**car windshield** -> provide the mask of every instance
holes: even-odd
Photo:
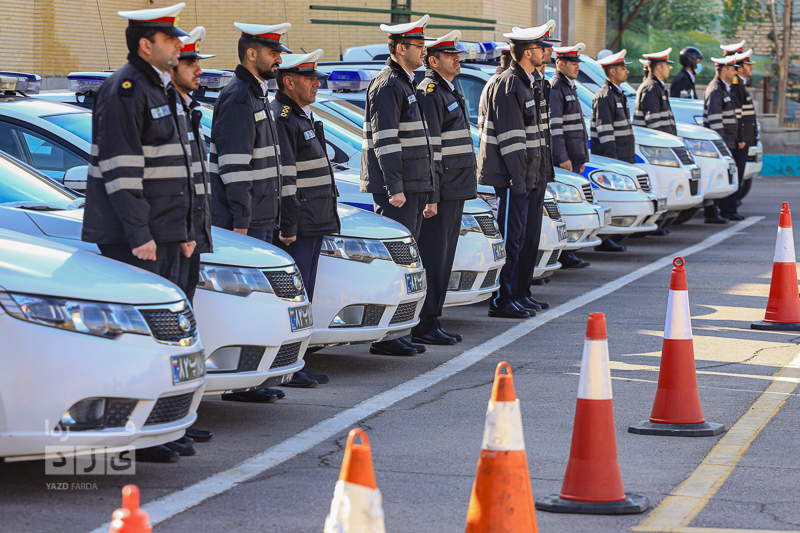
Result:
[[[345,142],[354,149],[360,152],[362,147],[362,140],[361,129],[357,127],[352,123],[327,112],[317,107],[314,110],[315,116],[323,122],[323,126],[326,133],[339,139]]]
[[[79,196],[75,195],[45,176],[25,167],[4,154],[0,153],[0,204],[12,202],[29,202],[47,204],[66,209],[73,207],[73,203]]]
[[[82,113],[72,113],[44,116],[41,118],[62,128],[79,137],[89,143],[91,143],[91,121],[92,115],[88,112]]]
[[[209,129],[211,129],[213,121],[213,106],[207,104],[203,104],[198,108],[201,112],[201,125]]]
[[[364,123],[364,117],[365,113],[364,109],[344,100],[327,100],[318,102],[318,105],[325,107],[341,115],[355,124],[359,126]]]

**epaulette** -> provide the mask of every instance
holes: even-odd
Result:
[[[432,82],[428,83],[426,90],[427,93],[431,93],[434,91],[437,84],[436,82]]]
[[[121,83],[118,90],[118,94],[121,96],[129,96],[133,95],[134,91],[134,81],[129,78],[125,78]]]
[[[280,112],[279,119],[284,120],[288,120],[288,116],[291,110],[290,106],[288,105],[284,105],[281,110]]]

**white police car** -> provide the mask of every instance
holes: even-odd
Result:
[[[599,235],[603,229],[611,224],[612,218],[612,210],[608,207],[594,204],[591,184],[590,180],[572,172],[557,168],[555,172],[555,179],[554,183],[548,183],[547,187],[557,203],[566,226],[566,250],[573,251],[588,247],[600,245],[602,241]]]
[[[196,410],[203,395],[205,374],[203,350],[198,337],[192,310],[177,287],[154,274],[71,247],[7,230],[0,230],[0,335],[2,339],[0,383],[0,457],[8,461],[64,457],[99,452],[121,452],[130,446],[140,448],[162,444],[179,438],[196,419]]]

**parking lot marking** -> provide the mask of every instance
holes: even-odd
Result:
[[[694,471],[659,504],[640,524],[633,528],[634,531],[665,532],[714,531],[713,529],[688,527],[710,501],[733,471],[749,447],[761,431],[778,412],[797,387],[800,376],[800,352],[790,362],[779,369],[772,377],[773,381],[745,413],[715,445]]]
[[[672,265],[673,258],[678,255],[686,257],[713,247],[749,227],[761,221],[765,217],[750,217],[708,237],[701,242],[654,261],[638,269],[551,309],[545,313],[521,322],[517,325],[429,371],[360,403],[295,435],[225,471],[212,475],[197,483],[142,506],[149,513],[151,525],[156,525],[234,487],[238,484],[254,477],[297,456],[367,417],[425,389],[469,367],[527,334],[552,321],[606,296],[662,268]],[[105,523],[91,533],[106,533],[111,523]]]

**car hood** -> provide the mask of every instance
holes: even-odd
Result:
[[[0,229],[0,287],[8,291],[76,299],[139,305],[172,302],[185,298],[178,288],[159,276],[134,267],[65,245],[40,238]]]
[[[343,204],[338,204],[338,213],[341,223],[341,236],[384,240],[405,238],[411,235],[405,226],[392,220],[369,211]]]
[[[633,126],[635,141],[637,145],[664,147],[682,147],[684,146],[679,137],[659,131],[639,126]]]
[[[572,172],[556,167],[555,170],[555,178],[560,182],[567,184],[573,185],[579,188],[586,184],[590,184],[591,183],[588,178],[582,176],[576,173]]]
[[[590,161],[585,166],[584,175],[588,176],[589,173],[598,170],[604,170],[617,173],[635,178],[639,175],[646,173],[643,170],[635,165],[623,162],[618,160],[592,154],[590,154]]]
[[[719,134],[708,128],[684,123],[676,123],[678,135],[683,138],[707,140],[721,140],[721,136]]]
[[[295,262],[287,253],[271,245],[263,244],[256,240],[218,227],[212,227],[212,234],[214,253],[202,254],[202,262],[251,268],[277,268],[289,266]],[[26,213],[46,236],[62,239],[81,241],[81,234],[83,215],[83,209],[75,210],[43,212],[31,211]]]

